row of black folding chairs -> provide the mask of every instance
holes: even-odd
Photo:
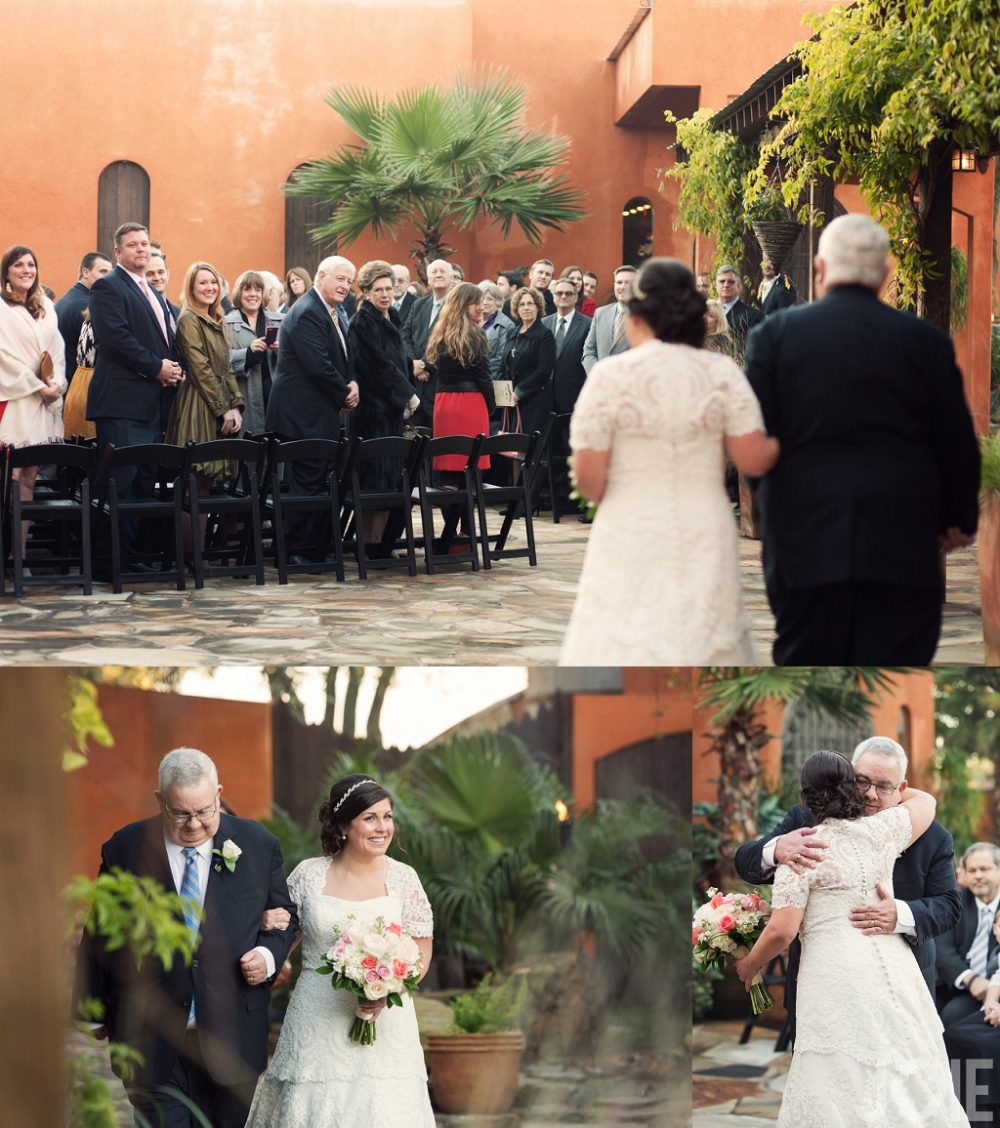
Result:
[[[3,449],[4,469],[0,484],[0,594],[5,594],[6,545],[11,545],[15,597],[28,585],[73,584],[92,592],[92,525],[99,522],[114,592],[120,592],[126,571],[131,581],[174,581],[179,591],[185,589],[184,517],[191,535],[191,564],[197,589],[212,576],[252,577],[264,584],[264,530],[270,533],[269,549],[283,584],[291,573],[333,571],[343,581],[345,553],[354,553],[362,580],[369,570],[402,567],[417,574],[416,548],[422,548],[428,575],[440,564],[469,562],[474,570],[500,559],[526,555],[533,566],[537,561],[532,520],[533,492],[538,483],[544,439],[538,434],[465,437],[282,441],[278,435],[261,435],[179,447],[161,444],[98,451],[93,441]],[[284,520],[292,513],[313,514],[313,538],[304,551],[307,563],[289,563]],[[362,465],[374,458],[395,459],[399,470],[392,490],[374,491],[362,488]],[[503,454],[517,461],[522,473],[513,484],[497,485],[483,479],[479,459]],[[115,472],[127,469],[156,476],[149,496],[137,501],[118,497]],[[322,493],[294,490],[288,471],[298,462],[325,465]],[[231,463],[236,471],[202,494],[193,470],[212,461]],[[31,501],[21,500],[13,470],[34,465],[47,468]],[[456,485],[435,484],[433,459],[448,454],[465,460]],[[380,511],[389,514],[378,545],[364,544],[364,513]],[[21,543],[22,520],[34,522],[32,542],[42,549],[26,562]],[[515,520],[525,520],[527,548],[506,547]],[[499,532],[489,532],[486,510],[500,506],[504,514]],[[152,523],[170,525],[171,537],[154,539],[149,535]],[[413,535],[412,507],[420,508],[422,537]],[[435,537],[433,510],[443,512],[444,532]],[[127,549],[122,537],[123,521],[131,528]]]

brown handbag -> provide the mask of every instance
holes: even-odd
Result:
[[[37,377],[47,384],[51,384],[54,377],[54,368],[52,359],[50,355],[47,351],[43,351],[40,357],[37,372]]]

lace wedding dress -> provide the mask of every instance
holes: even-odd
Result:
[[[323,894],[330,858],[312,858],[298,865],[288,880],[289,891],[297,907],[302,930],[302,971],[287,1011],[273,1059],[257,1087],[246,1128],[356,1128],[366,1124],[383,1128],[435,1128],[427,1087],[427,1077],[412,1000],[404,994],[402,1007],[383,1010],[377,1020],[377,1040],[371,1047],[351,1043],[349,1033],[358,1001],[351,992],[333,990],[329,978],[315,973],[321,958],[333,946],[335,926],[346,926],[351,915],[361,922],[372,922],[379,916],[399,923],[416,938],[432,937],[432,911],[417,875],[410,867],[387,858],[386,896],[354,903]]]
[[[899,935],[867,936],[849,922],[851,908],[878,901],[877,882],[891,889],[894,860],[910,841],[911,825],[905,806],[900,805],[861,819],[824,821],[820,829],[828,848],[818,868],[797,876],[784,864],[776,872],[772,906],[805,908],[800,933],[802,948],[796,995],[796,1042],[776,1128],[968,1128],[969,1121],[954,1093],[940,1022],[928,989],[905,939]]]
[[[571,422],[571,448],[611,452],[605,492],[592,527],[575,604],[560,658],[561,665],[646,665],[753,664],[754,654],[741,592],[737,528],[724,483],[724,438],[764,429],[759,405],[741,370],[728,357],[679,344],[651,341],[635,349],[601,360],[592,370],[580,394]]]

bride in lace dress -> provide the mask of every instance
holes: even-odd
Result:
[[[362,1003],[362,1008],[376,1015],[377,1039],[371,1047],[352,1043],[348,1035],[359,1001],[350,991],[333,991],[329,977],[315,973],[321,958],[333,946],[335,930],[354,919],[365,924],[380,916],[410,932],[422,951],[424,972],[431,962],[432,910],[414,869],[385,856],[393,834],[391,797],[375,780],[354,774],[337,781],[319,815],[325,857],[304,860],[287,881],[302,927],[302,971],[287,1011],[273,1059],[258,1085],[246,1128],[352,1128],[372,1124],[384,1128],[435,1128],[412,998],[403,995],[403,1006],[385,1010],[385,1001]]]
[[[730,358],[704,349],[706,300],[696,289],[694,275],[679,260],[649,259],[633,280],[627,329],[631,350],[597,362],[584,385],[571,418],[572,473],[580,491],[599,506],[592,528],[571,619],[560,657],[561,665],[641,665],[752,664],[754,659],[748,619],[742,602],[737,528],[723,479],[726,452],[742,472],[761,476],[778,460],[778,442],[766,435],[759,405],[743,373]]]
[[[969,1121],[954,1093],[940,1020],[918,965],[902,935],[869,934],[850,923],[851,908],[877,901],[876,885],[880,882],[892,893],[893,866],[897,856],[925,832],[933,820],[936,803],[932,796],[908,787],[899,804],[864,818],[864,801],[854,782],[854,770],[847,759],[834,752],[816,752],[802,765],[801,800],[812,813],[828,848],[818,866],[797,875],[785,864],[775,874],[771,919],[751,953],[735,964],[745,985],[799,934],[802,946],[796,998],[796,1040],[776,1128],[968,1128]]]

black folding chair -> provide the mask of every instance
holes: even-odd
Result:
[[[524,459],[519,481],[511,485],[495,485],[485,482],[478,466],[474,469],[476,494],[484,568],[490,569],[492,561],[506,558],[527,556],[532,567],[537,564],[532,514],[533,504],[532,494],[543,448],[539,431],[531,435],[503,434],[484,439],[480,449],[480,455],[497,455],[513,452]],[[524,516],[527,547],[522,549],[508,549],[506,545],[514,520]],[[499,533],[490,535],[488,528],[486,511],[488,506],[507,506]]]
[[[183,543],[183,501],[188,482],[191,449],[169,444],[146,444],[117,448],[109,444],[105,451],[100,472],[96,510],[110,525],[112,587],[115,593],[122,592],[122,572],[136,565],[146,565],[144,571],[130,571],[130,582],[156,582],[173,579],[179,592],[185,589],[185,565]],[[171,536],[164,537],[154,551],[122,552],[120,523],[124,520],[156,522],[159,532],[167,521],[171,523]],[[120,499],[113,471],[124,466],[157,466],[158,474],[152,497],[139,499]],[[157,559],[161,563],[159,568],[150,567]]]
[[[473,571],[480,570],[474,509],[475,487],[474,469],[478,461],[484,435],[473,437],[457,435],[430,439],[424,446],[418,470],[418,483],[413,492],[413,499],[420,505],[422,524],[426,574],[433,575],[437,564],[471,563]],[[465,459],[461,484],[452,487],[434,484],[433,458],[447,455],[458,455]],[[450,552],[453,544],[461,548],[461,541],[455,538],[459,522],[464,517],[468,536],[468,547],[466,551]],[[442,510],[444,526],[440,539],[435,544],[433,512],[436,508]]]
[[[191,473],[184,508],[190,513],[192,548],[196,589],[203,588],[205,578],[229,576],[241,578],[252,572],[259,587],[265,583],[259,497],[259,484],[267,457],[267,445],[234,438],[223,438],[200,444],[189,444]],[[237,474],[231,478],[214,483],[211,492],[199,496],[194,469],[200,464],[216,462],[238,462]],[[203,514],[209,517],[204,541],[201,533],[200,518]],[[236,533],[230,534],[228,524],[229,518],[236,518],[239,523]],[[205,563],[216,559],[219,563]]]
[[[30,446],[7,448],[3,493],[10,516],[9,533],[13,556],[14,596],[20,599],[25,586],[45,586],[56,584],[82,586],[85,596],[92,593],[91,518],[92,483],[96,474],[97,452],[95,447],[60,443],[47,443]],[[31,521],[37,526],[49,525],[53,533],[48,553],[25,557],[22,548],[22,521]],[[12,471],[36,466],[54,467],[55,477],[37,485],[32,501],[22,501],[18,484]],[[2,542],[4,522],[0,522],[0,563],[6,559],[6,551]],[[27,566],[44,569],[45,574],[24,575]],[[5,594],[4,569],[0,566],[0,594]]]
[[[368,569],[406,568],[411,576],[416,576],[417,569],[411,511],[412,503],[412,482],[416,476],[425,437],[401,438],[393,437],[365,440],[356,437],[351,444],[344,473],[342,490],[343,506],[343,536],[344,552],[355,551],[360,579],[367,579]],[[359,467],[373,458],[395,458],[400,460],[401,467],[394,488],[386,491],[361,490]],[[363,525],[364,512],[387,511],[389,515],[382,537],[372,556],[364,542]],[[405,557],[394,557],[392,551],[405,548]]]
[[[547,468],[547,476],[552,508],[552,521],[559,524],[562,514],[571,512],[571,505],[562,510],[558,490],[562,482],[568,479],[568,468],[565,464],[569,454],[568,444],[564,442],[564,429],[572,417],[572,412],[551,415],[547,436],[545,461]],[[563,466],[558,466],[560,459]]]
[[[345,579],[344,567],[339,480],[346,444],[336,440],[309,439],[274,443],[268,465],[270,490],[262,506],[263,517],[271,519],[276,564],[281,584],[287,584],[289,573],[334,571],[339,582]],[[311,558],[309,563],[288,565],[287,560],[284,519],[288,512],[325,514],[329,519],[316,522],[316,544],[306,546],[301,555]],[[330,468],[323,493],[309,494],[293,490],[282,477],[282,471],[298,461],[326,462]],[[333,558],[328,560],[332,544]]]

